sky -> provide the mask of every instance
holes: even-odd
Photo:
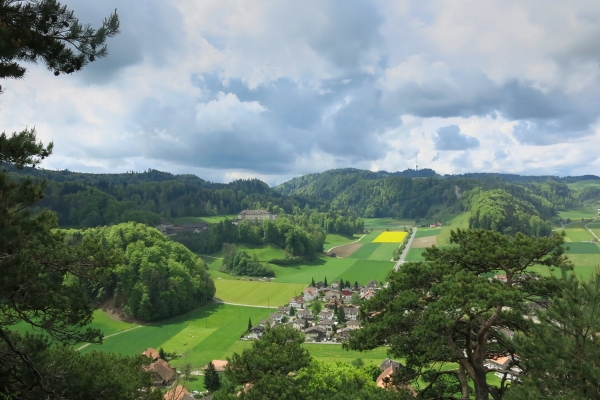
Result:
[[[190,173],[215,182],[254,177],[274,185],[303,174],[348,167],[373,170],[400,171],[409,168],[431,168],[439,173],[496,172],[535,175],[600,175],[600,2],[585,0],[556,1],[542,0],[451,0],[445,1],[269,0],[64,0],[81,21],[96,26],[116,8],[121,21],[121,34],[108,40],[109,55],[74,74],[55,76],[41,65],[29,65],[25,80],[1,82],[5,92],[0,98],[0,127],[8,133],[34,126],[41,141],[54,141],[54,154],[42,164],[44,168],[103,173],[142,171],[150,168],[179,174]]]

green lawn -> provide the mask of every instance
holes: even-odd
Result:
[[[392,230],[402,230],[406,227],[407,230],[414,225],[414,220],[402,220],[391,218],[363,218],[365,229],[375,230],[382,231],[387,229]]]
[[[365,284],[374,279],[380,282],[385,281],[388,273],[392,270],[395,263],[387,261],[357,260],[348,270],[336,279],[337,280],[341,279],[350,281],[352,284],[356,281],[361,284]]]
[[[578,191],[586,188],[593,187],[600,187],[600,180],[582,180],[584,181],[580,181],[572,183],[567,184],[568,187],[573,190]]]
[[[302,293],[304,288],[309,284],[287,283],[263,282],[253,281],[231,280],[218,279],[214,281],[217,290],[215,297],[223,301],[233,303],[251,305],[276,307],[288,303],[290,298]]]
[[[173,223],[179,225],[190,223],[205,223],[209,224],[213,223],[217,223],[223,220],[228,219],[232,220],[236,218],[238,214],[230,214],[228,215],[209,216],[197,217],[186,217],[172,218]]]
[[[425,237],[435,236],[440,234],[442,229],[438,228],[433,229],[427,228],[419,228],[416,233],[415,235],[415,239]]]
[[[107,313],[101,310],[95,310],[93,316],[93,321],[90,326],[93,328],[100,329],[105,336],[113,334],[128,329],[129,329],[134,327],[138,325],[117,320],[113,318]]]
[[[351,237],[348,237],[336,234],[328,234],[325,241],[324,248],[326,251],[333,247],[346,244],[351,243],[359,239],[363,234],[356,234]]]

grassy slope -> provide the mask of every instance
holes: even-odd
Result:
[[[598,215],[596,210],[592,207],[588,207],[584,206],[566,211],[560,211],[559,216],[564,219],[569,218],[574,221],[578,219],[580,220],[583,218],[587,219],[597,217]]]
[[[344,236],[335,234],[327,234],[325,242],[324,249],[327,250],[333,247],[350,243],[355,241],[359,239],[362,235],[356,234],[351,237]]]
[[[427,237],[439,235],[441,233],[441,229],[439,228],[432,229],[428,228],[419,228],[416,233],[415,235],[415,239],[421,238],[423,237]]]
[[[570,189],[578,191],[586,188],[593,187],[600,187],[600,180],[583,180],[585,181],[580,181],[572,183],[567,184],[567,185]]]

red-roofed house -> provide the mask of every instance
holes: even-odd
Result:
[[[156,361],[159,357],[159,355],[158,351],[153,348],[148,348],[146,351],[142,352],[142,355],[149,357],[152,361]]]

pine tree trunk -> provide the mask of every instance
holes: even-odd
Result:
[[[475,375],[474,379],[475,399],[478,400],[489,400],[489,391],[486,379],[486,374],[484,370],[480,368],[474,368]]]

